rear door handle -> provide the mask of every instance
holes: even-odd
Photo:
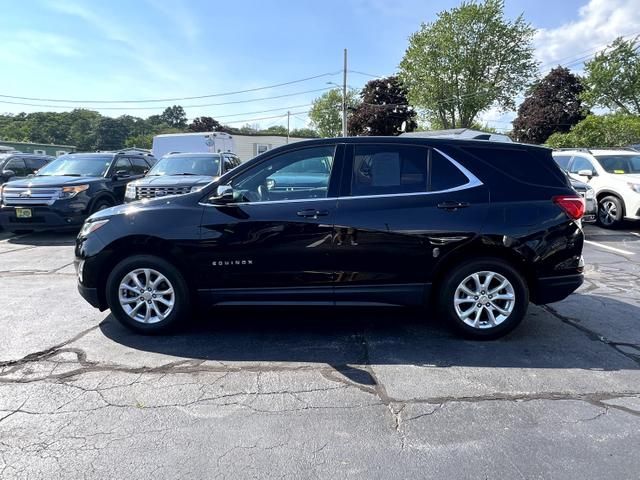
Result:
[[[469,203],[465,202],[446,201],[444,202],[437,204],[437,208],[441,209],[450,210],[456,210],[456,209],[469,207]]]
[[[297,216],[303,217],[306,218],[312,218],[316,219],[320,216],[326,216],[330,213],[328,211],[324,210],[309,209],[305,209],[297,212]]]

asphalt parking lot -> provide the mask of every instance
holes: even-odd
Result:
[[[543,307],[532,306],[523,325],[508,337],[495,342],[470,342],[455,337],[435,318],[426,319],[421,311],[390,309],[220,309],[177,336],[143,337],[127,332],[106,312],[95,311],[76,293],[73,265],[73,235],[39,234],[12,237],[0,234],[0,478],[286,478],[617,478],[638,478],[640,442],[640,228],[634,226],[615,232],[587,226],[587,280],[580,290],[563,302]]]

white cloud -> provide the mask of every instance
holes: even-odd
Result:
[[[580,8],[576,19],[552,29],[540,29],[537,33],[535,39],[536,55],[541,63],[543,73],[560,64],[579,71],[584,60],[588,60],[594,53],[613,41],[616,37],[640,33],[640,8],[637,0],[590,0],[587,4]]]
[[[185,5],[184,3],[174,1],[169,3],[165,0],[147,0],[147,3],[160,12],[175,25],[180,33],[193,45],[201,34],[198,20]]]

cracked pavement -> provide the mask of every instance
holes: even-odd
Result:
[[[544,307],[532,306],[523,325],[508,337],[495,342],[471,342],[454,337],[437,318],[427,318],[422,311],[391,309],[218,309],[177,335],[145,338],[124,330],[107,312],[99,313],[80,299],[74,284],[72,235],[38,234],[11,237],[0,232],[0,451],[0,479],[149,478],[413,478],[636,478],[640,467],[640,307],[640,235],[633,225],[630,230],[611,232],[587,226],[588,239],[632,253],[623,254],[592,245],[586,246],[587,282],[567,300]]]

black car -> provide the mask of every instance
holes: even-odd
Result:
[[[9,231],[79,228],[88,216],[100,210],[122,203],[126,185],[130,181],[142,177],[155,162],[154,158],[148,155],[115,152],[117,153],[74,153],[61,156],[41,168],[36,175],[20,180],[11,181],[0,187],[0,225]]]
[[[10,181],[25,178],[32,175],[45,165],[55,159],[51,156],[22,153],[9,153],[7,154],[0,154],[0,185]]]
[[[583,283],[583,234],[579,220],[584,212],[584,202],[552,159],[551,150],[536,146],[441,139],[386,137],[360,137],[303,141],[271,150],[241,165],[198,192],[110,208],[90,216],[79,234],[75,250],[80,292],[89,303],[102,310],[109,308],[120,322],[141,333],[163,332],[188,320],[192,307],[223,305],[378,305],[417,306],[433,302],[456,329],[474,338],[496,338],[513,329],[524,317],[529,301],[540,304],[562,300]],[[330,164],[330,174],[322,180],[292,166],[301,162]],[[281,171],[296,188],[277,189],[277,179]],[[303,181],[291,182],[295,170]]]
[[[131,182],[127,186],[125,196],[125,202],[171,195],[190,193],[201,189],[228,171],[240,165],[240,159],[234,153],[181,153],[167,155],[158,161],[145,177]]]

